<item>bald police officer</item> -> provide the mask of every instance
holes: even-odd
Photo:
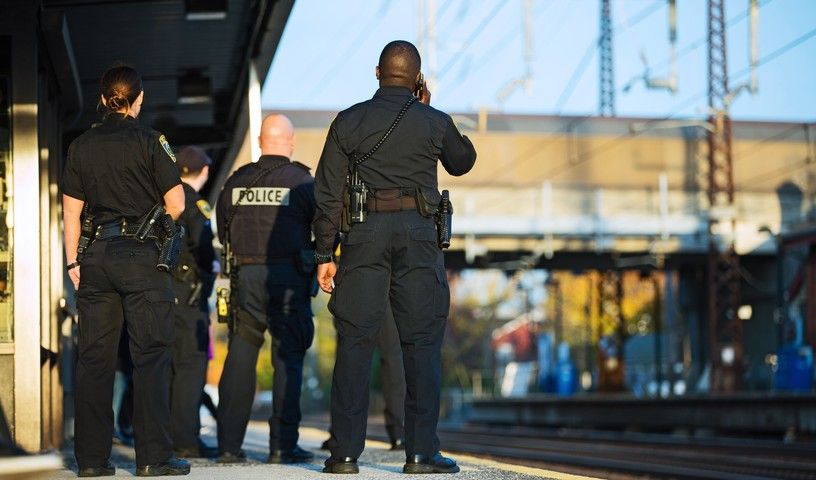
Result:
[[[177,153],[177,164],[185,195],[185,209],[179,220],[187,233],[174,276],[174,288],[177,300],[175,315],[176,340],[174,346],[171,391],[171,431],[176,455],[180,457],[217,457],[217,449],[206,445],[199,437],[200,425],[200,406],[207,368],[209,340],[209,306],[207,301],[213,289],[215,256],[210,218],[212,213],[210,206],[198,193],[207,181],[212,161],[203,149],[193,146],[187,146]]]
[[[310,461],[314,456],[297,445],[299,423],[301,419],[300,398],[304,355],[312,342],[314,332],[310,299],[314,276],[314,265],[310,226],[314,215],[314,181],[307,166],[290,161],[294,146],[294,128],[284,115],[270,115],[264,119],[259,139],[262,155],[257,162],[241,167],[227,180],[217,203],[218,235],[223,244],[229,239],[234,259],[232,266],[238,273],[231,276],[233,318],[228,353],[219,387],[218,432],[220,463],[244,462],[245,456],[241,449],[255,393],[255,367],[266,329],[272,336],[272,363],[274,367],[273,413],[270,419],[269,463],[297,463]]]

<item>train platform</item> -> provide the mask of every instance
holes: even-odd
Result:
[[[191,461],[192,467],[191,474],[183,478],[191,479],[219,479],[232,480],[282,478],[295,480],[306,479],[325,479],[333,477],[320,472],[329,452],[319,450],[319,446],[328,436],[325,430],[307,426],[300,429],[300,445],[315,453],[315,459],[310,464],[284,465],[267,465],[265,461],[268,451],[268,423],[261,421],[251,421],[244,444],[244,449],[251,462],[238,465],[219,465],[213,460],[196,459]],[[454,454],[462,472],[455,475],[422,475],[428,479],[439,478],[465,480],[517,480],[540,479],[574,480],[597,478],[517,465],[468,455]],[[356,478],[374,479],[407,478],[402,472],[405,452],[391,452],[387,443],[368,439],[365,451],[359,460],[360,473]],[[117,467],[115,478],[129,478],[135,476],[134,450],[130,447],[115,444],[112,461]],[[72,449],[68,447],[65,451],[65,468],[46,478],[65,479],[76,479],[76,469]],[[215,444],[214,437],[205,434],[204,439],[210,444]]]

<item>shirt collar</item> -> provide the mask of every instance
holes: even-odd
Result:
[[[279,163],[286,163],[290,162],[290,159],[284,156],[278,155],[261,155],[258,161],[258,164],[265,163],[272,163],[270,162]]]
[[[118,113],[110,113],[104,117],[104,122],[107,123],[132,122],[136,122],[137,119],[129,115]]]
[[[401,86],[381,86],[375,93],[374,97],[391,96],[407,96],[412,95],[411,89]]]

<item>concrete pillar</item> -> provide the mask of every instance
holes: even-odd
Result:
[[[22,448],[31,451],[40,451],[42,437],[40,368],[41,268],[40,243],[40,160],[38,136],[38,43],[37,30],[33,27],[38,21],[39,1],[23,0],[11,0],[4,5],[5,16],[0,31],[12,34],[12,92],[13,114],[12,160],[13,180],[10,186],[12,198],[13,257],[14,361],[14,410],[13,421],[16,441]]]

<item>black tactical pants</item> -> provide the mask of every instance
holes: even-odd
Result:
[[[386,308],[387,313],[377,336],[376,346],[380,354],[380,383],[385,405],[384,413],[385,427],[391,443],[397,440],[404,440],[405,434],[404,426],[405,418],[405,397],[406,393],[405,374],[399,335],[391,308]],[[329,444],[330,449],[333,442],[337,443],[337,437],[330,427],[331,438]]]
[[[238,307],[242,311],[230,336],[228,353],[219,385],[218,426],[219,452],[224,453],[237,453],[241,448],[249,419],[256,389],[256,363],[265,332],[267,328],[272,336],[273,394],[273,413],[269,419],[270,431],[270,450],[291,450],[296,446],[298,439],[298,428],[301,418],[300,400],[304,355],[312,342],[314,334],[309,292],[311,280],[299,274],[293,265],[249,265],[240,267],[238,286]]]
[[[174,284],[174,290],[179,302],[175,309],[175,323],[176,339],[173,350],[173,363],[171,389],[171,432],[175,449],[197,448],[200,428],[200,408],[208,361],[209,333],[209,317],[197,302],[192,306],[187,304],[193,289],[189,283],[176,280]]]
[[[80,272],[81,278],[78,294],[79,328],[78,355],[76,370],[76,395],[75,454],[79,468],[103,466],[110,456],[113,431],[112,392],[117,353],[123,321],[128,331],[130,352],[133,360],[134,402],[133,423],[137,466],[159,463],[172,457],[172,443],[170,435],[169,378],[171,363],[171,350],[174,339],[173,312],[175,299],[170,274],[157,271],[158,250],[153,242],[139,243],[132,239],[118,238],[93,243],[84,257]]]
[[[377,338],[377,348],[380,354],[380,382],[385,405],[384,413],[385,425],[389,438],[392,442],[399,439],[404,439],[405,403],[406,388],[405,383],[405,374],[399,336],[393,314],[389,308]]]
[[[441,346],[449,305],[449,293],[442,255],[436,244],[436,233],[433,221],[411,210],[394,213],[373,213],[365,223],[354,225],[344,243],[334,290],[329,306],[335,316],[338,335],[337,355],[333,378],[331,405],[332,429],[338,441],[332,448],[332,456],[358,458],[364,448],[369,394],[369,381],[372,353],[382,322],[386,315],[386,297],[390,303],[401,342],[406,381],[405,420],[406,454],[432,455],[438,451],[439,443],[436,434],[441,383]]]

